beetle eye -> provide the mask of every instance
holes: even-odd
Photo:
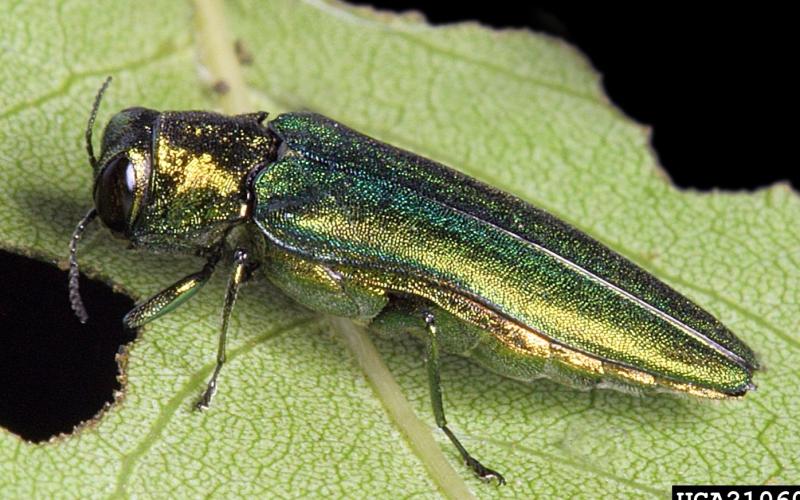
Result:
[[[122,233],[127,229],[136,191],[136,178],[134,165],[127,156],[122,155],[108,162],[100,174],[97,182],[94,195],[96,208],[103,223],[113,232]]]

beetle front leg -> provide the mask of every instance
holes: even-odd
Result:
[[[448,437],[457,449],[468,467],[481,479],[485,481],[496,479],[499,484],[505,484],[505,479],[501,474],[483,465],[473,457],[467,451],[448,427],[443,407],[439,368],[439,347],[437,337],[437,330],[434,315],[427,311],[423,313],[426,329],[426,361],[430,391],[431,401],[437,425]]]
[[[199,410],[204,410],[208,408],[213,397],[217,389],[217,380],[222,367],[226,360],[226,340],[230,314],[235,303],[240,285],[245,281],[247,274],[247,261],[249,257],[246,251],[242,249],[237,249],[234,254],[234,267],[228,284],[223,311],[221,330],[219,339],[216,366],[205,391],[195,407]]]
[[[208,280],[213,273],[215,266],[219,259],[219,253],[215,253],[209,259],[201,271],[187,276],[179,280],[167,288],[157,293],[127,313],[123,319],[124,325],[129,328],[137,328],[160,316],[174,309],[194,295]]]

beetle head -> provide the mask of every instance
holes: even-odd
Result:
[[[233,226],[248,219],[250,208],[248,173],[275,160],[277,138],[262,124],[267,113],[228,116],[202,111],[162,112],[139,107],[126,109],[113,116],[104,130],[100,155],[95,157],[92,144],[92,130],[101,99],[109,83],[109,77],[97,94],[85,134],[87,151],[94,173],[94,207],[76,227],[70,247],[70,292],[74,310],[82,319],[86,316],[77,291],[77,242],[86,226],[97,216],[115,235],[127,239],[133,246],[155,251],[202,253],[218,250]]]
[[[91,129],[99,98],[93,110],[86,136],[90,160],[94,169],[94,200],[97,213],[104,224],[116,235],[127,239],[132,246],[158,251],[186,253],[200,253],[218,246],[232,226],[247,218],[249,197],[246,179],[250,170],[271,159],[274,140],[261,122],[262,114],[230,116],[200,111],[161,112],[139,107],[126,109],[113,116],[104,130],[100,156],[95,160],[91,147]]]

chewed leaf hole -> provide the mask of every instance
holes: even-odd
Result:
[[[109,285],[81,276],[81,291],[90,316],[88,323],[82,325],[73,314],[69,304],[66,273],[53,265],[0,250],[0,378],[0,426],[32,442],[44,441],[61,433],[71,433],[76,426],[95,417],[107,403],[113,402],[115,392],[121,388],[118,379],[120,375],[116,355],[120,347],[134,340],[135,332],[123,328],[121,317],[134,306],[131,298],[112,291]]]

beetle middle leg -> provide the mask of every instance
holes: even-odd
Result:
[[[229,280],[223,309],[222,322],[218,343],[218,347],[216,365],[212,375],[203,394],[195,406],[198,410],[207,409],[217,389],[217,380],[222,367],[226,360],[226,339],[230,316],[238,294],[239,287],[246,279],[247,275],[248,253],[242,249],[237,249],[234,253],[234,264],[232,273]]]
[[[440,379],[440,373],[439,342],[437,336],[437,328],[434,315],[428,311],[423,311],[423,317],[427,334],[425,339],[426,351],[426,362],[432,407],[437,425],[448,437],[460,453],[467,466],[471,468],[480,479],[487,481],[496,478],[500,484],[505,484],[505,479],[501,474],[483,465],[468,452],[448,427],[444,411]]]

